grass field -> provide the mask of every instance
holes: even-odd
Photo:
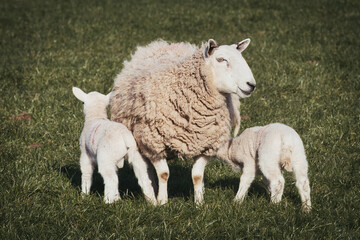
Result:
[[[0,239],[360,239],[360,151],[359,147],[360,95],[360,2],[356,0],[312,0],[296,1],[268,0],[164,1],[160,0],[122,1],[77,1],[3,0],[0,4],[0,228]],[[232,202],[238,187],[240,173],[233,172],[231,168],[214,159],[205,170],[205,205],[199,208],[194,206],[192,185],[190,176],[192,160],[170,161],[169,203],[160,207],[149,206],[145,201],[131,169],[127,166],[119,171],[120,186],[122,201],[109,205],[103,204],[103,182],[99,174],[95,175],[91,197],[81,198],[80,191],[79,147],[78,142],[83,123],[82,105],[71,93],[71,86],[77,86],[87,91],[109,92],[112,88],[113,80],[137,45],[143,45],[160,38],[170,41],[186,41],[197,44],[212,38],[223,44],[234,43],[248,37],[253,41],[243,54],[251,68],[257,81],[257,89],[251,97],[241,101],[242,130],[248,127],[276,122],[285,123],[297,130],[304,141],[309,163],[309,176],[311,184],[313,209],[312,214],[303,214],[300,209],[301,203],[291,175],[285,173],[286,184],[282,202],[278,205],[269,204],[269,195],[258,180],[254,182],[244,203],[240,206]]]

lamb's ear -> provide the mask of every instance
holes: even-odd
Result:
[[[80,89],[76,87],[74,87],[73,86],[72,91],[76,98],[78,98],[80,101],[85,102],[87,95],[86,93],[85,93]]]
[[[248,37],[247,39],[240,41],[242,42],[237,43],[237,47],[236,47],[238,51],[242,52],[243,51],[247,48],[250,43],[250,39]]]
[[[214,51],[218,46],[218,45],[215,40],[211,39],[209,39],[207,43],[207,45],[204,52],[204,57],[207,58],[212,55]]]

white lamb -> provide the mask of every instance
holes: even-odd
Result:
[[[127,155],[128,162],[132,165],[139,184],[147,200],[156,205],[156,199],[151,181],[147,172],[147,164],[137,150],[137,146],[134,138],[131,132],[122,124],[108,120],[107,109],[110,94],[104,95],[97,92],[85,93],[79,88],[73,87],[72,89],[74,96],[84,103],[85,124],[80,139],[80,146],[81,152],[80,163],[82,175],[82,193],[89,194],[92,181],[92,176],[95,164],[97,163],[99,172],[103,178],[105,187],[104,194],[105,203],[112,203],[120,199],[118,188],[118,184],[117,167],[122,168],[124,164],[124,159]]]
[[[255,177],[257,169],[262,173],[265,182],[271,194],[271,202],[276,203],[281,202],[285,181],[281,173],[281,168],[290,171],[294,171],[294,176],[296,180],[296,184],[301,198],[303,210],[307,212],[311,210],[310,191],[309,182],[307,174],[308,170],[308,165],[302,141],[296,131],[288,126],[279,123],[275,123],[260,127],[254,127],[246,129],[241,135],[235,138],[231,139],[224,145],[220,148],[217,154],[218,158],[228,163],[235,168],[241,168],[243,171],[240,181],[239,189],[234,200],[241,202],[243,201],[251,184]]]

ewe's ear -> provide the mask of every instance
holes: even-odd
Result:
[[[248,46],[250,44],[250,40],[248,37],[247,39],[240,41],[242,42],[237,43],[237,48],[236,46],[237,50],[239,50],[241,52],[245,50]]]
[[[80,101],[85,102],[87,95],[86,93],[85,93],[80,89],[76,87],[74,87],[73,86],[72,91],[76,98],[78,98]]]
[[[204,52],[204,57],[207,58],[212,55],[215,49],[218,48],[218,45],[215,40],[211,39],[209,39],[207,43],[207,45]]]

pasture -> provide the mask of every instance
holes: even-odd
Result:
[[[2,0],[0,7],[0,239],[360,239],[360,136],[360,109],[359,105],[360,93],[360,2],[355,0],[314,0],[294,1],[269,0],[163,1],[159,0],[119,1],[78,1]],[[103,202],[103,182],[100,174],[95,174],[91,195],[85,198],[81,198],[81,175],[79,165],[80,150],[78,141],[84,120],[81,103],[72,95],[71,87],[76,86],[86,91],[110,92],[116,75],[122,68],[122,63],[139,46],[160,38],[172,42],[187,41],[198,45],[212,37],[220,44],[231,44],[249,37],[252,42],[243,53],[257,81],[257,88],[251,97],[241,100],[242,130],[249,127],[276,122],[284,123],[294,128],[302,138],[307,154],[313,211],[309,214],[302,213],[300,199],[291,174],[284,173],[285,187],[282,203],[276,205],[270,204],[269,195],[258,178],[254,182],[243,204],[239,206],[232,201],[238,188],[240,174],[214,158],[205,170],[205,204],[198,208],[194,205],[191,177],[192,159],[170,160],[169,203],[158,207],[149,206],[144,199],[131,168],[127,165],[118,172],[121,201],[108,205]]]

